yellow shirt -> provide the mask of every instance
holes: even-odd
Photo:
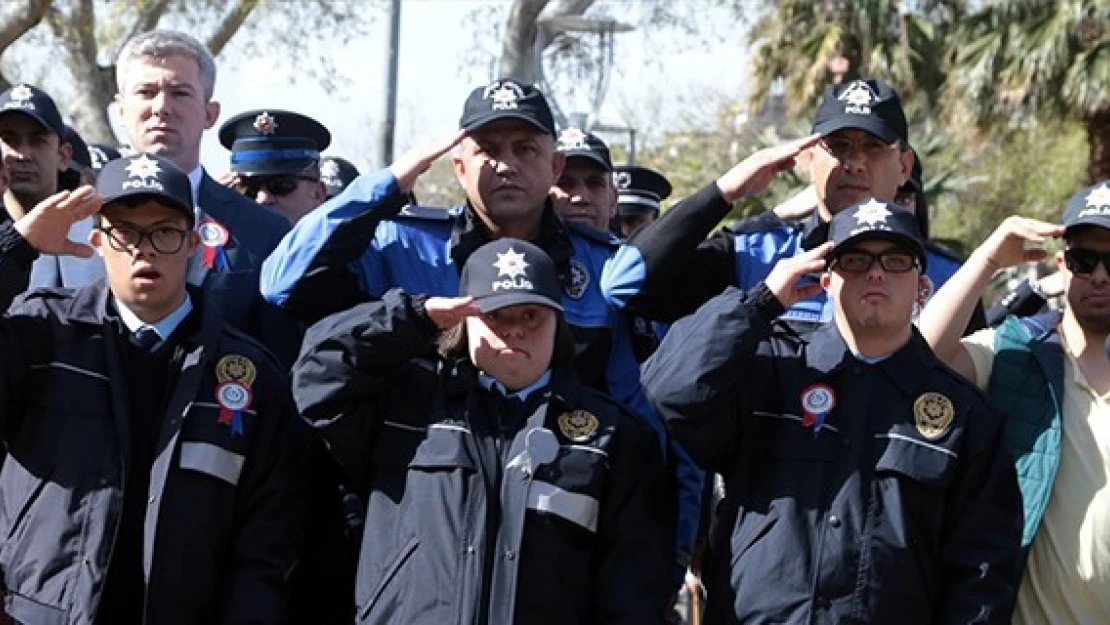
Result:
[[[1060,462],[1044,518],[1033,541],[1012,622],[1026,625],[1110,624],[1110,467],[1110,394],[1099,397],[1088,384],[1072,355],[1065,348]],[[992,371],[994,331],[988,328],[962,340],[975,366],[977,386],[985,390]]]

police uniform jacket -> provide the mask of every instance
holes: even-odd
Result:
[[[357,622],[400,625],[485,624],[661,623],[670,593],[668,578],[673,556],[673,500],[660,485],[666,480],[660,449],[652,431],[604,396],[581,385],[569,371],[554,371],[549,386],[532,393],[518,411],[500,408],[500,393],[481,387],[471,364],[426,357],[438,333],[423,311],[423,298],[391,290],[384,298],[329,317],[309,329],[302,355],[293,372],[294,395],[302,415],[320,430],[341,463],[370,494],[356,590]],[[551,460],[544,461],[535,443],[540,427],[549,431]],[[578,425],[566,420],[579,410]]]
[[[252,340],[229,327],[199,291],[189,291],[196,311],[203,311],[199,332],[182,340],[181,368],[170,394],[149,479],[142,557],[147,593],[134,598],[144,602],[147,623],[190,625],[284,622],[285,577],[292,568],[301,530],[302,494],[296,469],[305,448],[283,373],[270,355]],[[126,472],[130,471],[129,418],[128,387],[115,338],[117,322],[105,317],[110,293],[103,281],[78,289],[35,290],[20,297],[0,321],[0,427],[9,452],[0,475],[0,571],[6,596],[5,611],[19,622],[58,625],[94,624],[121,517]],[[242,433],[235,434],[220,420],[215,369],[218,360],[229,353],[247,357],[256,367],[257,377],[251,385],[254,401],[242,414]],[[35,253],[13,228],[0,229],[0,292],[5,307],[26,282]]]
[[[710,234],[733,207],[724,200],[715,184],[710,184],[692,196],[681,201],[659,219],[643,228],[616,252],[601,278],[602,294],[613,306],[658,321],[673,321],[691,313],[730,285],[749,290],[763,280],[779,260],[791,257],[826,242],[828,225],[815,213],[803,223],[787,223],[770,214],[744,222],[743,226]],[[832,320],[832,302],[822,293],[797,303],[782,315],[797,328],[809,329]],[[943,249],[929,243],[927,250],[925,301],[958,270],[962,262]],[[979,305],[968,329],[969,333],[985,326],[984,313]]]
[[[308,323],[381,295],[393,287],[410,292],[454,297],[459,291],[459,271],[471,253],[490,239],[470,206],[446,210],[408,205],[408,196],[400,192],[395,176],[387,169],[360,176],[341,193],[301,219],[262,266],[261,285],[263,296]],[[668,443],[665,429],[643,394],[629,317],[613,309],[602,296],[599,285],[602,270],[620,243],[608,234],[563,223],[548,204],[544,209],[539,235],[533,242],[552,257],[564,286],[562,304],[576,343],[575,371],[583,383],[612,397],[652,426],[674,461],[680,495],[679,551],[685,555],[691,548],[698,521],[702,476],[682,449]]]
[[[1019,547],[1022,515],[1015,474],[1001,441],[1002,422],[979,391],[939,362],[915,329],[909,342],[882,361],[871,365],[852,355],[834,323],[805,336],[796,334],[778,317],[784,308],[762,283],[747,295],[733,286],[673,327],[645,368],[645,388],[677,437],[701,465],[724,475],[726,488],[707,563],[707,623],[1008,623]],[[831,404],[813,401],[820,384],[835,398]],[[832,406],[823,417],[810,406]]]

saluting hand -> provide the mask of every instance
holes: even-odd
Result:
[[[1050,237],[1063,235],[1065,229],[1063,226],[1019,216],[1011,216],[1002,222],[980,247],[973,252],[972,256],[989,265],[996,270],[1046,258],[1047,252],[1039,247],[1029,248],[1028,244],[1041,245]]]
[[[424,307],[428,317],[440,330],[447,330],[464,321],[467,317],[478,316],[482,314],[472,297],[431,297],[425,301]]]
[[[794,257],[784,258],[778,261],[764,282],[784,307],[789,309],[794,303],[818,294],[822,289],[821,285],[810,282],[802,284],[797,283],[806,274],[821,272],[825,269],[826,257],[833,248],[833,243],[827,242],[819,246]]]
[[[28,213],[12,226],[23,236],[34,249],[43,254],[69,255],[84,258],[91,258],[95,252],[89,245],[72,241],[68,237],[70,228],[73,224],[94,214],[100,209],[102,200],[93,187],[86,185],[75,190],[59,192],[41,201]]]
[[[449,138],[445,138],[431,144],[415,148],[405,153],[390,165],[389,169],[397,180],[400,190],[404,193],[410,193],[414,188],[418,177],[428,170],[432,163],[456,146],[467,136],[467,131],[459,130]]]
[[[716,181],[717,186],[725,200],[731,203],[743,197],[760,193],[768,187],[776,175],[795,167],[795,159],[799,153],[817,143],[820,138],[818,133],[809,136],[755,152],[733,167]]]

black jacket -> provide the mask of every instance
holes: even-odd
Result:
[[[497,623],[558,624],[662,623],[668,597],[668,578],[673,556],[673,499],[661,486],[667,483],[658,442],[652,431],[604,396],[579,384],[570,372],[555,372],[548,387],[534,392],[518,412],[500,410],[493,392],[482,387],[469,363],[449,364],[427,356],[438,333],[424,313],[422,300],[391,289],[379,302],[366,303],[324,319],[309,329],[301,358],[294,369],[294,394],[301,413],[321,431],[341,463],[370,494],[356,590],[358,623],[424,625]],[[591,425],[570,439],[562,424],[574,414]],[[545,463],[537,456],[536,440],[547,437],[555,459]]]
[[[697,462],[725,476],[726,494],[707,562],[707,623],[1008,623],[1019,549],[1022,509],[1013,467],[1001,442],[1002,420],[976,389],[938,361],[916,330],[907,344],[879,363],[869,364],[853,356],[834,323],[801,337],[777,318],[784,308],[762,282],[748,295],[732,287],[674,326],[645,368],[644,381],[649,397]],[[818,404],[814,390],[824,387],[835,397],[831,411],[805,410]]]
[[[199,290],[189,293],[201,318],[199,332],[182,339],[181,367],[164,414],[150,480],[143,546],[143,568],[146,581],[146,622],[187,625],[284,623],[286,577],[293,566],[302,525],[303,503],[298,468],[306,451],[305,431],[293,412],[286,379],[273,357],[251,339],[228,326]],[[124,379],[114,321],[106,317],[109,291],[103,281],[84,288],[33,291],[19,298],[0,321],[0,424],[9,452],[0,475],[0,530],[6,538],[0,550],[0,572],[7,595],[5,610],[20,622],[77,625],[93,624],[120,520],[126,471],[130,471],[128,379]],[[252,361],[258,374],[250,384],[254,400],[242,413],[242,433],[223,423],[216,399],[216,363],[226,355],[240,355]],[[34,253],[12,228],[0,231],[0,294],[9,297],[26,283]]]

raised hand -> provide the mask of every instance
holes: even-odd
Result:
[[[450,329],[463,321],[468,317],[481,316],[481,311],[475,303],[473,297],[431,297],[425,301],[424,305],[427,316],[436,326],[442,330]]]
[[[466,130],[460,130],[448,138],[441,139],[431,144],[415,148],[402,155],[393,163],[389,165],[389,169],[397,180],[400,189],[404,194],[412,191],[419,176],[428,170],[432,163],[459,144],[467,135]]]
[[[996,270],[1046,258],[1047,252],[1039,247],[1029,247],[1042,245],[1049,237],[1064,235],[1064,226],[1018,216],[1009,216],[972,254]]]
[[[93,187],[86,185],[72,191],[62,191],[43,200],[13,225],[35,250],[43,254],[68,255],[84,258],[91,258],[95,252],[89,245],[72,241],[68,237],[70,228],[73,224],[94,214],[100,209],[102,200]]]
[[[809,136],[755,152],[733,167],[715,182],[724,199],[730,203],[744,197],[760,193],[768,187],[776,175],[795,167],[795,159],[799,153],[817,143],[820,138],[818,133]]]
[[[764,282],[784,307],[789,308],[798,301],[818,294],[822,289],[820,284],[813,283],[797,284],[804,275],[824,271],[827,256],[833,248],[833,243],[827,242],[819,246],[796,256],[782,259],[778,261]]]

